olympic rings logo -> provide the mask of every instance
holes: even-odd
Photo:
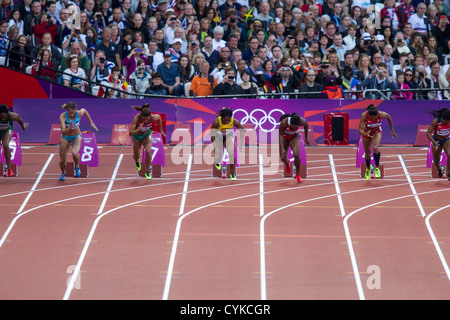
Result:
[[[278,112],[282,115],[286,113],[280,109],[273,109],[267,114],[265,110],[260,109],[256,109],[252,110],[250,114],[248,114],[247,110],[241,109],[236,109],[233,113],[233,117],[236,118],[235,114],[242,111],[245,115],[240,121],[241,125],[250,122],[255,125],[255,129],[261,130],[265,132],[271,132],[276,129],[276,127],[281,123],[277,119],[272,116],[273,113]],[[273,127],[269,129],[263,128],[263,125],[269,122]],[[262,117],[256,117],[254,113],[262,113]]]

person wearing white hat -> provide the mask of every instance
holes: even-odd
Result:
[[[170,51],[172,55],[172,62],[177,62],[179,59],[182,53],[181,51],[182,41],[180,38],[176,38],[172,41],[171,46],[172,47],[167,50]]]

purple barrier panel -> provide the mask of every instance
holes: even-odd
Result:
[[[14,112],[19,113],[24,121],[29,123],[29,128],[21,134],[22,143],[47,143],[52,123],[59,123],[59,117],[63,110],[60,106],[72,100],[77,103],[79,109],[86,108],[99,130],[96,134],[97,143],[110,143],[112,131],[114,124],[131,122],[137,111],[130,107],[134,105],[141,106],[145,103],[149,103],[153,112],[163,113],[167,113],[166,134],[170,139],[173,130],[173,126],[176,122],[176,104],[168,103],[163,99],[14,99]],[[87,119],[82,117],[80,127],[81,131],[91,131],[92,129]]]
[[[426,166],[427,168],[431,168],[433,164],[433,156],[432,149],[433,147],[431,141],[430,141],[428,146],[427,157],[427,162]],[[447,166],[447,156],[444,150],[442,148],[442,151],[440,161],[441,165]]]
[[[299,155],[301,160],[301,164],[303,165],[307,165],[307,159],[305,145],[303,136],[300,133],[299,135],[299,140],[300,150]],[[289,146],[288,150],[287,155],[288,160],[294,164],[294,157],[291,149]]]
[[[18,132],[13,131],[9,145],[11,153],[11,163],[13,164],[17,164],[17,166],[21,166],[22,164],[22,160],[21,145],[20,138]],[[0,163],[6,163],[6,159],[5,159],[3,147],[0,142]]]
[[[361,164],[365,164],[365,151],[363,146],[362,137],[360,136],[357,148],[356,157],[356,167],[359,168],[360,168]],[[375,162],[373,156],[373,148],[371,148],[371,158],[370,163],[375,166]]]
[[[82,138],[80,148],[80,164],[85,164],[91,167],[99,167],[99,157],[97,144],[96,137],[95,133],[87,131],[82,132]]]
[[[152,132],[152,159],[151,164],[154,165],[158,164],[162,166],[163,167],[165,167],[165,151],[163,143],[162,135],[158,132],[154,132],[153,134]],[[142,159],[142,163],[146,162],[145,161],[146,156],[145,152],[143,152]]]

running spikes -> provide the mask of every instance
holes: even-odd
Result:
[[[74,175],[77,179],[78,178],[81,176],[81,172],[79,167],[75,167],[74,170]]]
[[[233,173],[231,173],[230,176],[231,180],[234,181],[237,179],[235,174]]]
[[[141,162],[139,158],[138,161],[135,162],[135,166],[138,172],[139,171],[141,170]]]
[[[375,178],[381,178],[381,173],[379,168],[375,168],[374,175]]]

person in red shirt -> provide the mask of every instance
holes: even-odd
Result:
[[[382,130],[381,125],[382,119],[387,119],[391,130],[391,135],[394,139],[398,137],[394,130],[391,116],[388,113],[379,111],[378,108],[372,104],[367,107],[365,112],[362,114],[359,127],[359,132],[362,137],[363,147],[364,146],[366,167],[365,178],[367,181],[371,176],[373,171],[375,178],[381,178],[381,173],[379,168],[380,158],[380,153],[379,146],[382,136]],[[375,163],[375,168],[370,164],[371,154],[371,149],[372,147]]]
[[[450,110],[447,108],[442,108],[444,109],[431,111],[430,114],[434,116],[434,118],[427,131],[427,138],[432,142],[433,146],[432,152],[433,154],[433,162],[436,167],[438,171],[439,177],[442,177],[445,167],[440,165],[442,151],[443,149],[447,156],[447,167],[446,165],[447,178],[450,182],[450,175],[449,171],[450,167],[450,143],[448,142],[450,139]]]
[[[284,114],[280,119],[279,134],[279,147],[280,157],[281,161],[285,164],[285,170],[288,175],[291,171],[290,167],[290,163],[287,157],[287,152],[289,147],[291,148],[294,159],[294,164],[296,167],[296,179],[298,183],[302,182],[300,175],[300,169],[301,161],[299,153],[300,153],[300,147],[299,139],[300,127],[303,126],[304,128],[305,140],[306,145],[310,145],[308,138],[308,130],[309,128],[307,120],[294,113],[292,115],[288,114]]]

